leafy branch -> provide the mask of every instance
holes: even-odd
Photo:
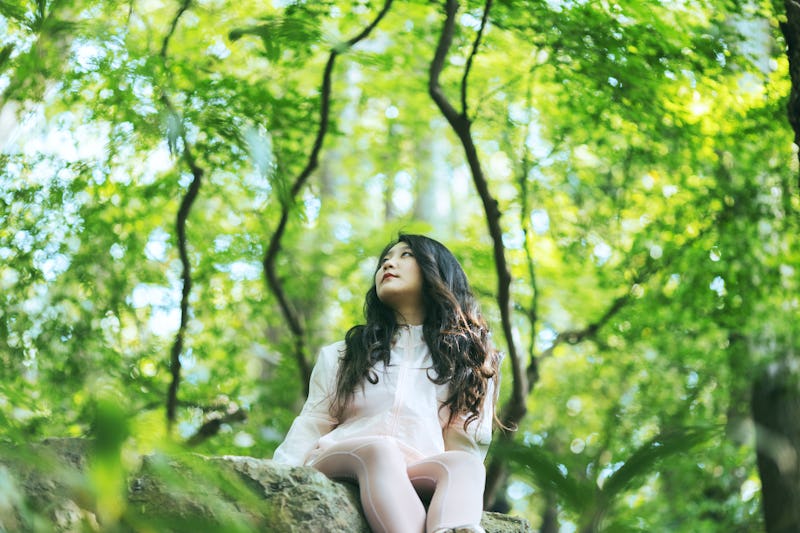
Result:
[[[332,48],[324,69],[320,94],[320,115],[316,137],[305,167],[295,179],[289,192],[289,198],[281,205],[281,214],[278,225],[271,238],[263,259],[263,265],[267,284],[277,300],[282,314],[286,320],[294,340],[294,356],[300,370],[306,394],[311,371],[311,366],[305,350],[305,331],[298,314],[293,308],[286,294],[281,280],[276,271],[276,260],[281,247],[281,241],[285,232],[291,210],[295,202],[295,198],[319,163],[319,156],[328,129],[331,99],[332,74],[336,58],[367,37],[379,23],[390,9],[393,0],[386,0],[381,10],[373,21],[354,37],[344,43]]]
[[[665,256],[658,262],[648,256],[643,266],[633,274],[630,286],[625,293],[612,300],[601,316],[581,329],[572,329],[559,332],[551,345],[537,356],[532,342],[530,348],[529,361],[526,372],[528,388],[525,395],[530,394],[539,377],[539,363],[552,356],[556,348],[563,344],[575,345],[597,338],[598,332],[619,313],[634,301],[632,289],[634,285],[640,285],[645,283],[658,273],[663,271],[705,236],[729,215],[729,209],[723,209],[693,237],[685,242],[671,254]],[[487,501],[491,502],[494,495],[503,482],[505,475],[505,457],[494,456],[487,467],[486,488]],[[528,249],[526,233],[526,252],[528,269],[534,288],[531,306],[526,312],[532,329],[532,341],[534,336],[535,324],[538,318],[534,265]],[[527,186],[524,177],[520,178],[522,207],[527,206]],[[512,439],[508,433],[501,433],[499,445],[503,446],[508,444]],[[630,262],[635,262],[635,254],[631,254]],[[527,158],[523,158],[523,166],[527,166]],[[526,222],[522,224],[524,232]]]

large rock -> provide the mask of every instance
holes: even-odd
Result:
[[[333,482],[312,468],[278,465],[269,460],[238,456],[205,457],[194,454],[144,456],[134,474],[121,481],[127,484],[127,498],[123,485],[119,512],[115,513],[103,508],[103,502],[115,501],[100,492],[113,486],[114,471],[91,459],[91,442],[81,439],[50,439],[21,448],[0,447],[0,531],[70,532],[97,531],[132,532],[237,532],[370,533],[361,511],[356,487],[348,483]],[[526,520],[494,513],[484,513],[482,524],[488,533],[532,531]]]

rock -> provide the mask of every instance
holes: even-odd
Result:
[[[90,442],[83,439],[48,439],[40,443],[21,448],[13,447],[0,447],[0,532],[45,531],[68,532],[99,530],[95,514],[81,505],[85,497],[85,491],[80,489],[81,483],[85,483],[84,474]]]
[[[357,488],[354,484],[332,481],[312,468],[280,465],[269,460],[242,456],[205,457],[196,454],[166,455],[157,454],[141,457],[141,465],[127,480],[127,499],[122,495],[121,510],[114,524],[103,523],[109,510],[98,509],[98,502],[106,501],[97,493],[98,473],[90,458],[91,442],[83,439],[49,439],[23,448],[0,447],[0,532],[35,531],[71,532],[96,531],[135,532],[194,532],[369,533],[369,528],[360,510]],[[484,513],[482,524],[488,533],[523,533],[531,531],[528,521],[496,513]]]

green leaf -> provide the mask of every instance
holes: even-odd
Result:
[[[315,19],[306,18],[301,16],[291,16],[268,20],[264,24],[234,29],[229,32],[229,37],[233,42],[249,35],[259,37],[263,43],[267,58],[273,61],[277,61],[284,50],[305,49],[309,46],[318,42],[321,37],[321,31]]]
[[[721,428],[714,426],[696,426],[688,427],[669,428],[652,439],[636,450],[626,459],[621,467],[617,470],[603,483],[602,492],[608,500],[614,499],[621,493],[629,488],[637,478],[643,477],[654,472],[661,461],[679,454],[683,454],[715,437],[722,437]]]
[[[6,64],[8,61],[14,49],[14,44],[8,44],[0,50],[0,72],[6,68]]]
[[[540,446],[532,445],[528,446],[515,443],[511,443],[500,446],[496,452],[521,469],[518,473],[530,479],[545,490],[552,493],[565,505],[574,510],[579,510],[591,500],[591,496],[594,491],[592,485],[584,481],[580,481],[565,471],[566,467],[558,461],[555,456]]]
[[[0,0],[0,14],[8,18],[10,18],[23,23],[27,23],[28,21],[26,17],[28,11],[18,4],[18,2],[10,2],[6,0]]]

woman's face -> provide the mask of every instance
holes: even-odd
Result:
[[[399,313],[419,311],[422,306],[422,290],[423,280],[422,273],[413,252],[407,243],[400,242],[395,245],[381,258],[380,265],[375,274],[375,285],[378,298],[386,305]]]

